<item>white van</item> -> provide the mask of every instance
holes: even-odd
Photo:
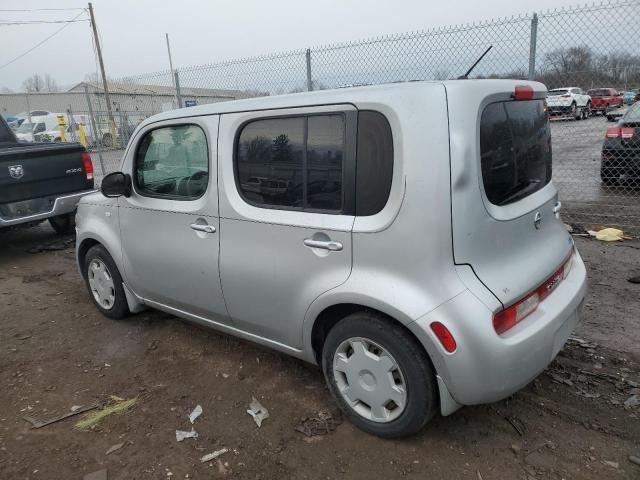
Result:
[[[389,438],[418,432],[437,412],[447,416],[462,406],[492,402],[511,395],[538,376],[557,355],[579,320],[586,291],[586,269],[559,217],[558,193],[551,179],[551,142],[544,84],[511,80],[457,80],[350,88],[218,103],[167,112],[148,118],[135,130],[118,171],[103,178],[101,192],[81,198],[77,215],[77,262],[94,305],[105,315],[118,320],[146,308],[154,308],[248,339],[322,366],[329,389],[346,416],[362,430]]]
[[[32,142],[36,141],[36,135],[41,133],[58,129],[58,122],[57,118],[59,114],[52,113],[44,116],[31,116],[31,122],[27,119],[16,129],[15,133],[17,138],[21,141]]]

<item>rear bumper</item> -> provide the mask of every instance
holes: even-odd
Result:
[[[46,211],[41,208],[36,208],[35,205],[42,205],[42,201],[37,203],[33,201],[19,202],[12,204],[6,204],[2,206],[5,211],[5,215],[0,215],[0,228],[5,227],[44,220],[48,218],[70,213],[76,210],[79,200],[86,195],[97,191],[92,189],[65,195],[57,196],[52,198],[38,199],[46,201]],[[6,211],[11,211],[13,215],[7,215]]]
[[[460,405],[470,405],[494,402],[507,397],[527,385],[549,365],[564,345],[580,318],[587,287],[586,269],[580,257],[578,253],[569,276],[540,305],[536,311],[503,335],[497,335],[492,326],[492,313],[477,297],[467,290],[410,325],[413,332],[423,343],[430,354],[437,372],[453,400]],[[451,354],[445,352],[431,330],[430,325],[435,320],[446,325],[457,341],[457,350]]]

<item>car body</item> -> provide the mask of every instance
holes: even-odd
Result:
[[[604,114],[611,108],[617,108],[623,106],[623,99],[620,93],[616,89],[607,87],[601,87],[599,88],[590,89],[587,93],[591,98],[591,112]]]
[[[623,94],[623,100],[624,104],[628,105],[632,105],[636,102],[640,100],[640,88],[639,90],[635,90],[625,91]]]
[[[579,87],[563,87],[553,89],[548,91],[547,105],[551,115],[562,115],[577,119],[588,117],[591,109],[591,97],[587,94]]]
[[[618,121],[615,126],[608,127],[602,147],[601,166],[601,179],[604,185],[623,185],[640,186],[640,103],[634,103]]]
[[[19,225],[34,224],[47,220],[58,233],[73,234],[76,205],[83,195],[94,192],[93,166],[89,155],[81,144],[56,145],[18,142],[13,132],[2,118],[0,118],[0,230]]]
[[[387,438],[417,432],[437,410],[446,415],[460,407],[504,399],[534,379],[554,358],[578,322],[586,288],[586,269],[558,215],[560,204],[551,176],[551,147],[545,88],[541,83],[510,80],[458,80],[350,88],[221,103],[168,112],[147,119],[136,129],[124,155],[120,171],[103,178],[102,192],[82,198],[77,215],[77,261],[95,306],[105,315],[119,319],[150,306],[276,349],[309,362],[321,364],[330,389],[345,414],[361,429]],[[266,184],[275,180],[273,195],[264,195],[254,187]],[[521,121],[518,131],[507,126],[514,115]]]

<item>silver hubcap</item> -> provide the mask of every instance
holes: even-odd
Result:
[[[115,300],[115,291],[113,279],[106,265],[100,259],[95,259],[91,261],[88,270],[88,281],[94,298],[99,305],[107,311],[113,307]]]
[[[333,361],[333,375],[340,394],[353,410],[363,417],[374,422],[385,423],[393,421],[400,416],[406,407],[407,399],[406,386],[403,374],[396,360],[380,345],[368,339],[360,337],[353,337],[342,342],[336,351]]]

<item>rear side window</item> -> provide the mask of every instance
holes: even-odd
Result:
[[[203,131],[200,127],[193,125],[179,125],[175,126],[158,128],[147,133],[139,143],[135,158],[135,184],[140,195],[177,200],[193,200],[199,198],[205,193],[208,182],[209,170],[207,141]]]
[[[345,119],[343,114],[327,114],[255,120],[245,125],[238,136],[235,161],[237,182],[240,193],[248,202],[260,207],[342,213],[344,204],[343,179],[343,162],[345,151]]]
[[[480,131],[481,165],[484,188],[488,200],[493,204],[501,206],[515,202],[543,188],[551,180],[552,166],[551,141],[549,125],[544,102],[540,100],[492,103],[485,108],[481,118]]]
[[[358,117],[356,180],[356,215],[361,216],[373,215],[382,210],[388,199],[391,187],[393,168],[393,140],[390,126],[386,118],[381,113],[373,111],[360,111]]]

